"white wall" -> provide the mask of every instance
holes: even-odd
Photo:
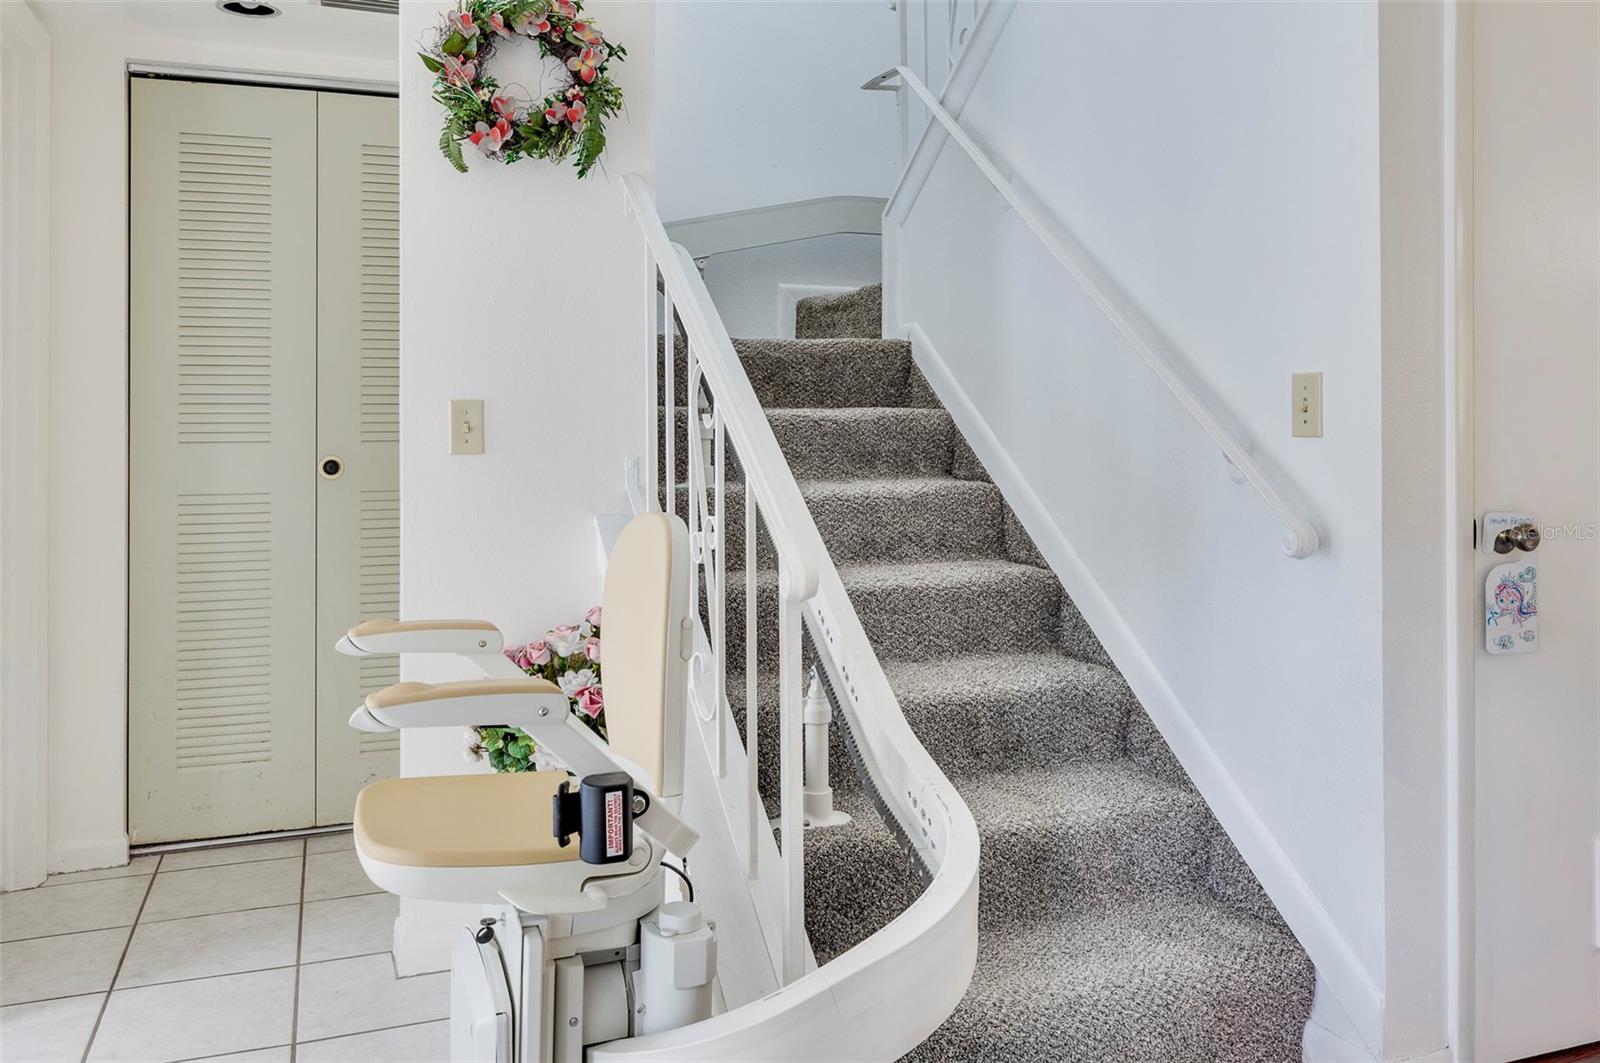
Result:
[[[796,0],[665,0],[657,6],[657,133],[660,214],[668,221],[833,195],[887,196],[898,173],[898,128],[893,95],[859,91],[860,84],[898,62],[897,17],[886,0],[843,0],[811,4]]]
[[[1020,4],[963,117],[1031,195],[1065,224],[1171,339],[1236,416],[1266,462],[1299,488],[1323,534],[1323,550],[1301,562],[1279,553],[1280,527],[1254,491],[1231,484],[1220,454],[954,146],[947,147],[899,242],[898,322],[919,325],[1038,503],[1030,529],[1051,557],[1081,565],[1067,589],[1098,610],[1111,650],[1284,911],[1370,1048],[1380,1046],[1385,962],[1382,402],[1377,5],[1167,4]],[[1325,437],[1290,439],[1289,374],[1303,369],[1325,372]]]
[[[51,84],[52,128],[74,132],[52,138],[51,322],[49,639],[49,867],[54,872],[109,865],[126,860],[127,312],[127,66],[130,60],[184,63],[270,72],[392,80],[395,72],[392,22],[366,22],[366,36],[313,30],[328,23],[284,18],[269,32],[203,3],[107,3],[86,1],[34,4],[56,41]]]
[[[509,167],[468,160],[469,174],[456,174],[437,151],[440,109],[431,99],[431,76],[411,55],[410,44],[431,31],[448,5],[431,0],[401,5],[401,612],[407,617],[466,616],[490,618],[513,640],[531,638],[552,624],[577,620],[600,596],[595,516],[625,512],[624,458],[643,453],[645,286],[643,242],[635,222],[623,214],[618,179],[631,172],[653,177],[653,5],[617,0],[590,0],[585,7],[607,37],[630,47],[630,58],[612,68],[627,97],[626,113],[610,126],[604,166],[579,183],[572,168],[528,160]],[[406,901],[402,921],[400,963],[412,971],[439,965],[445,936],[458,925],[448,913]],[[403,775],[464,772],[459,729],[403,735]],[[452,398],[484,398],[485,454],[453,457],[448,451],[448,401]],[[502,71],[527,84],[538,83],[537,61],[506,48]],[[463,678],[445,662],[407,661],[407,679]]]
[[[838,234],[713,255],[708,260],[702,277],[731,337],[770,337],[780,335],[781,285],[810,285],[854,288],[878,282],[881,277],[880,239],[877,235]],[[793,306],[788,307],[788,326],[793,326]]]

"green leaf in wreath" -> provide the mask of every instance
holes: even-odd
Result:
[[[442,153],[451,164],[455,170],[461,173],[467,173],[467,168],[463,156],[459,140],[453,137],[448,127],[441,134],[439,145]]]
[[[417,53],[420,59],[430,72],[437,74],[443,72],[443,65],[437,60],[431,56],[425,53]]]
[[[452,31],[443,42],[440,49],[445,55],[460,56],[467,46],[467,40],[458,32]]]

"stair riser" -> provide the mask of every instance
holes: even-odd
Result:
[[[853,581],[848,570],[844,575],[846,590],[880,660],[923,660],[966,653],[1039,652],[1049,649],[1063,599],[1058,585],[1046,573],[1018,571],[1016,578],[1002,579],[971,586],[928,585],[886,588]],[[756,635],[759,651],[764,655],[775,653],[777,638],[776,575],[768,570],[758,575]],[[745,602],[743,573],[730,571],[727,622],[730,670],[744,669],[744,622]]]
[[[954,458],[956,432],[948,415],[941,410],[906,408],[874,408],[859,410],[769,410],[768,420],[793,476],[800,481],[830,479],[869,479],[949,476]],[[686,444],[687,409],[674,410],[674,461],[678,482],[686,482],[689,451]],[[731,439],[727,442],[728,479],[743,479],[743,468]],[[658,431],[658,453],[665,456],[665,419]],[[709,467],[714,448],[703,443],[704,463]]]
[[[930,407],[938,404],[926,385],[914,385],[909,345],[901,341],[861,342],[736,340],[734,344],[748,379],[763,408]],[[680,339],[673,371],[674,406],[687,406],[687,358]],[[657,388],[658,401],[665,397],[665,379],[660,379]]]
[[[1118,814],[1086,825],[1051,819],[1052,794],[1039,793],[1040,814],[1024,822],[998,823],[987,820],[978,809],[986,873],[980,893],[980,922],[989,928],[1014,921],[1065,915],[1086,903],[1137,895],[1146,898],[1166,892],[1191,893],[1203,881],[1209,856],[1208,817],[1197,795],[1174,793],[1169,799],[1143,808],[1119,809]]]
[[[824,490],[821,485],[802,484],[802,493],[833,560],[840,565],[857,562],[928,561],[963,558],[1004,558],[1004,531],[999,496],[990,485],[943,481],[913,495],[901,494],[893,496]],[[727,560],[730,566],[744,565],[746,538],[743,484],[728,484],[724,494]],[[757,543],[759,567],[770,568],[777,564],[775,549],[764,527]],[[685,514],[690,497],[687,487],[678,489],[678,514]],[[707,492],[706,514],[715,514],[714,492]]]
[[[1108,760],[1123,755],[1126,747],[1125,731],[1130,710],[1138,711],[1137,702],[1118,677],[1111,676],[1098,689],[1066,688],[1045,696],[999,696],[979,690],[956,689],[948,696],[899,697],[900,708],[923,744],[939,758],[947,775],[957,782],[971,775],[1041,767],[1080,760]],[[958,756],[943,755],[958,750]]]

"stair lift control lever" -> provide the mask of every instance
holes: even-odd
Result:
[[[578,791],[572,791],[570,781],[563,781],[552,799],[553,819],[552,831],[563,848],[570,843],[570,835],[575,832],[580,835],[580,860],[590,864],[606,864],[628,861],[633,849],[633,823],[635,814],[648,810],[650,803],[645,791],[635,791],[630,774],[620,771],[588,775],[580,780]]]

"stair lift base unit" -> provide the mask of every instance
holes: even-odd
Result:
[[[689,598],[687,530],[677,518],[647,513],[623,529],[609,561],[602,607],[606,613],[608,746],[570,716],[567,697],[545,680],[527,677],[501,655],[501,633],[486,621],[368,621],[339,640],[340,652],[358,656],[396,653],[453,654],[476,665],[486,678],[449,684],[399,683],[370,695],[351,717],[351,726],[368,731],[491,724],[520,727],[580,777],[561,771],[391,779],[371,784],[357,798],[354,833],[359,860],[373,883],[401,897],[481,904],[482,918],[462,931],[452,954],[451,1059],[492,1063],[577,1063],[589,1047],[710,1018],[716,958],[715,931],[690,902],[665,902],[661,860],[669,850],[683,856],[698,836],[676,813],[681,801]],[[631,840],[610,838],[611,829],[628,830],[628,814],[607,821],[605,844],[584,846],[571,783],[607,811],[620,800],[632,814]]]

